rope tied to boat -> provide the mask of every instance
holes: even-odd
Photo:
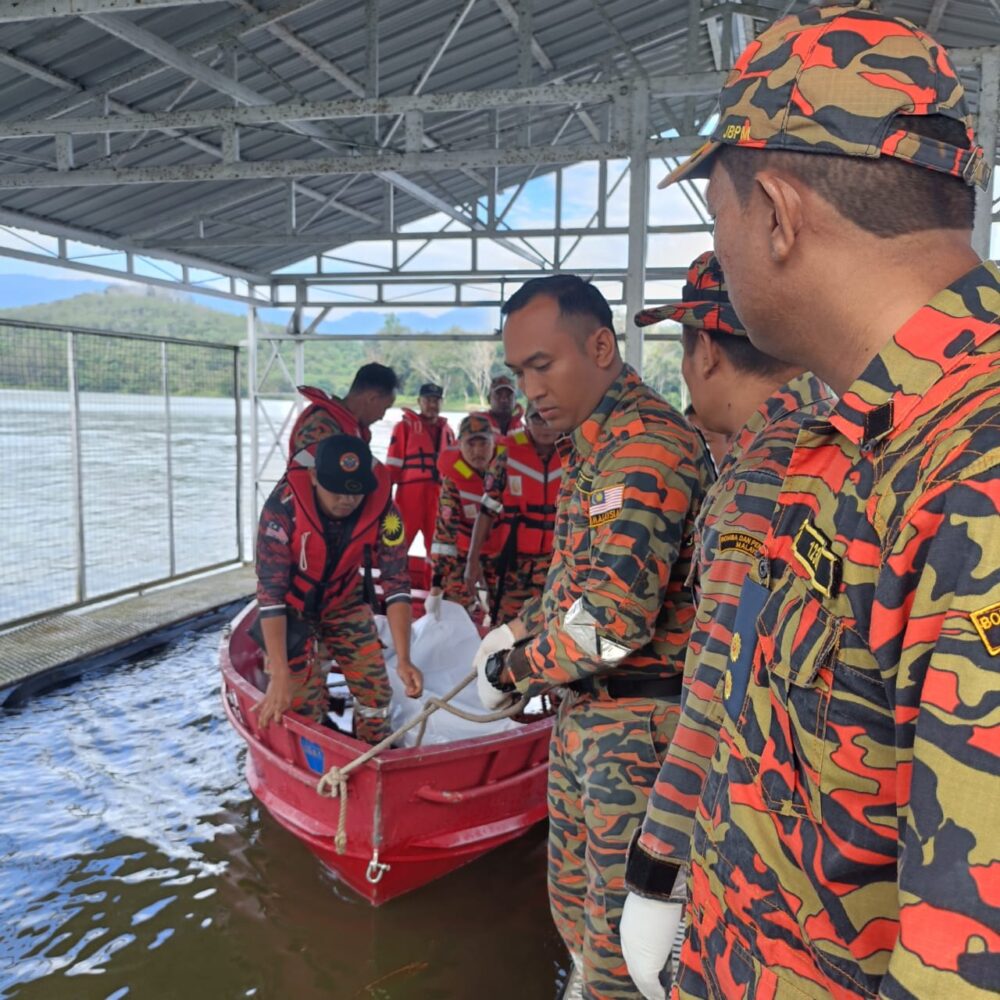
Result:
[[[340,799],[337,832],[333,841],[338,854],[345,853],[347,841],[346,829],[348,808],[348,780],[352,772],[391,746],[404,734],[417,726],[421,726],[421,737],[428,718],[440,709],[468,722],[487,723],[504,719],[522,712],[528,700],[525,696],[505,709],[485,714],[470,713],[450,704],[451,700],[476,679],[477,671],[473,669],[465,678],[441,698],[431,697],[426,699],[424,707],[418,714],[377,743],[341,767],[332,766],[317,780],[316,791],[320,796]]]

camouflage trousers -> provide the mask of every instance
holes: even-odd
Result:
[[[354,734],[357,739],[374,744],[389,734],[391,728],[388,716],[391,694],[385,662],[371,607],[362,600],[359,592],[348,604],[339,606],[321,621],[316,635],[301,655],[289,660],[293,686],[292,710],[316,722],[323,722],[329,707],[326,661],[332,659],[343,676],[354,700]],[[366,715],[366,710],[376,711],[377,715]]]
[[[401,484],[396,487],[395,501],[403,520],[407,550],[411,546],[417,534],[422,532],[425,551],[429,553],[433,539],[440,491],[440,484],[430,481],[415,483]]]
[[[513,565],[509,567],[503,581],[503,590],[495,624],[502,624],[510,621],[517,616],[524,603],[542,592],[551,560],[551,553],[543,556],[518,556]]]
[[[551,742],[548,787],[549,824],[548,873],[550,906],[557,929],[569,950],[583,957],[583,996],[592,1000],[642,999],[628,973],[620,945],[619,926],[626,893],[624,876],[627,850],[633,833],[643,820],[646,804],[678,720],[680,703],[636,698],[616,699],[571,693],[561,702]]]
[[[436,574],[440,574],[443,599],[460,604],[472,614],[479,606],[470,596],[464,580],[466,561],[464,553],[458,556],[440,556],[435,559],[434,568]],[[495,563],[493,557],[483,556],[481,562],[490,595],[496,592],[497,576]]]

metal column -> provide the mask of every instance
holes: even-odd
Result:
[[[996,171],[996,152],[1000,114],[1000,49],[993,49],[983,54],[980,64],[980,86],[977,137],[984,150],[988,162],[994,165]],[[986,189],[977,189],[973,241],[973,248],[986,260],[990,257],[992,225],[992,207],[995,178],[994,174]]]
[[[626,307],[626,361],[640,373],[642,369],[642,332],[633,322],[634,315],[642,308],[645,282],[649,196],[648,116],[649,108],[649,89],[642,81],[635,81],[630,110],[630,160],[628,270],[625,293]]]

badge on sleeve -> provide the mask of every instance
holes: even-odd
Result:
[[[767,599],[769,592],[767,588],[747,577],[740,591],[740,598],[733,629],[727,668],[723,678],[723,704],[729,716],[735,723],[743,706],[756,647],[756,620]]]
[[[813,524],[810,517],[802,525],[794,537],[793,550],[796,560],[804,568],[813,587],[823,596],[828,598],[832,596],[839,586],[841,574],[841,559],[833,552],[832,544],[825,534]]]
[[[988,653],[992,656],[1000,655],[1000,602],[971,613],[972,621]]]
[[[394,547],[401,544],[404,540],[405,536],[405,532],[403,524],[399,516],[394,512],[389,512],[383,520],[382,529],[382,541],[388,547]]]
[[[591,493],[589,499],[589,526],[592,528],[608,522],[614,520],[623,506],[624,487],[620,485],[597,490]]]

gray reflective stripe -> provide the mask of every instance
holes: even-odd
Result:
[[[259,606],[258,617],[270,617],[285,613],[286,609],[286,604],[278,604],[276,605]]]
[[[484,508],[493,513],[499,514],[503,512],[503,505],[487,495],[483,495],[481,499],[481,503]]]
[[[471,501],[478,504],[482,496],[478,493],[474,494],[466,491],[459,490],[459,495],[462,500]]]
[[[391,456],[387,456],[385,460],[385,464],[397,467],[402,467],[404,463],[403,459],[397,458]]]
[[[315,466],[315,456],[309,452],[308,449],[304,448],[299,451],[293,456],[293,460],[303,467],[307,468],[311,468]]]
[[[446,543],[435,543],[437,542],[431,544],[431,555],[458,555],[457,545]]]
[[[543,484],[547,481],[545,475],[509,457],[507,461],[508,470],[513,469]]]
[[[411,597],[411,592],[401,592],[385,599],[386,606],[392,603],[403,600],[410,601]]]
[[[355,702],[355,712],[363,718],[372,719],[372,718],[381,719],[388,719],[391,706],[377,707],[368,707]]]

